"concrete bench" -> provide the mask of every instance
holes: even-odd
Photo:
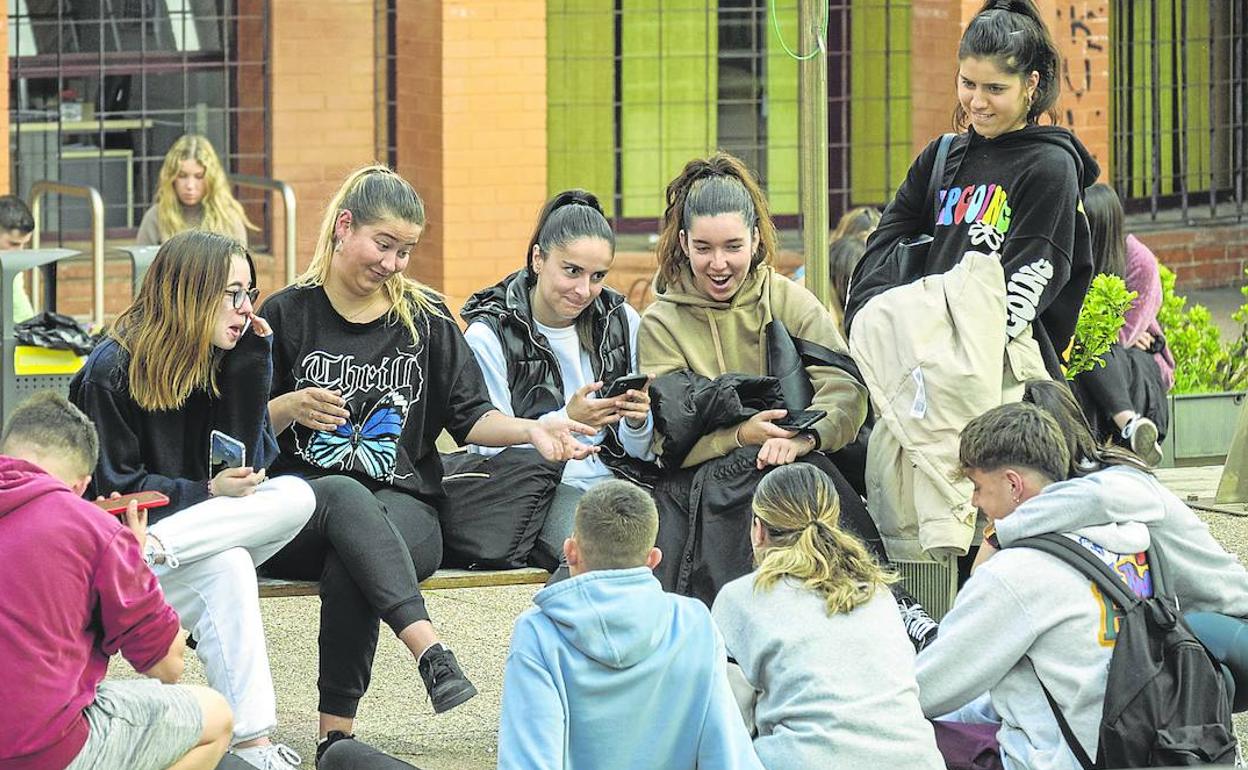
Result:
[[[544,584],[551,574],[545,570],[533,567],[505,570],[482,570],[440,569],[420,584],[425,591],[434,590]],[[260,598],[318,596],[318,583],[314,581],[300,581],[261,577],[259,581]]]

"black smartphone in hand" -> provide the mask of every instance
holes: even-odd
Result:
[[[648,380],[648,375],[642,374],[629,374],[620,377],[607,386],[601,398],[613,398],[623,395],[629,390],[639,390],[645,386]]]
[[[785,430],[794,431],[808,430],[821,420],[827,416],[827,412],[823,410],[791,410],[785,417],[772,421],[772,424]]]

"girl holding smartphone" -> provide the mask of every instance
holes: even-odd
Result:
[[[255,268],[245,248],[231,237],[202,231],[176,233],[162,245],[133,304],[122,313],[70,385],[70,399],[94,421],[100,440],[100,456],[94,472],[93,491],[101,495],[156,490],[169,497],[169,505],[152,509],[144,553],[171,604],[194,639],[210,685],[226,696],[234,713],[234,752],[256,767],[280,770],[299,766],[298,754],[268,738],[276,723],[275,698],[260,617],[255,570],[294,537],[312,514],[316,499],[307,483],[293,476],[268,479],[266,469],[278,452],[266,409],[271,367],[271,329],[255,312]],[[210,435],[215,430],[241,441],[252,464],[210,474]]]
[[[585,490],[597,482],[615,476],[612,467],[627,457],[651,461],[650,441],[653,425],[649,410],[648,377],[626,378],[637,369],[637,334],[641,318],[621,294],[604,285],[614,259],[614,235],[595,196],[583,190],[567,190],[551,198],[543,208],[525,254],[526,266],[493,286],[477,292],[463,307],[462,315],[469,324],[465,336],[482,370],[492,403],[504,414],[536,418],[548,414],[565,416],[595,428],[597,432],[581,441],[601,447],[601,453],[567,463],[534,550],[542,567],[552,570],[560,563],[564,540],[571,535],[576,504]],[[469,450],[483,454],[499,451],[474,445]]]

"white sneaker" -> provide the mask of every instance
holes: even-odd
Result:
[[[1137,415],[1122,429],[1122,435],[1129,443],[1131,450],[1150,466],[1154,467],[1161,463],[1162,457],[1162,451],[1157,442],[1159,434],[1156,424],[1149,418]]]
[[[231,753],[259,770],[299,770],[302,763],[300,755],[288,746],[278,743],[273,743],[268,745],[256,746],[240,749],[231,749]]]

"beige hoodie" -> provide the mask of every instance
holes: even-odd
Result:
[[[811,293],[763,264],[753,270],[729,303],[711,300],[694,288],[692,273],[686,264],[679,281],[669,286],[660,273],[655,280],[656,301],[643,312],[638,339],[640,371],[658,376],[684,368],[711,379],[727,373],[766,375],[765,328],[772,319],[780,319],[792,335],[843,353],[848,349],[831,316]],[[815,425],[821,451],[837,451],[855,438],[867,414],[867,393],[865,387],[844,371],[836,367],[812,366],[805,368],[816,391],[810,408],[826,411],[828,416]],[[728,454],[737,447],[735,437],[738,426],[730,426],[703,436],[684,460],[685,468]]]

